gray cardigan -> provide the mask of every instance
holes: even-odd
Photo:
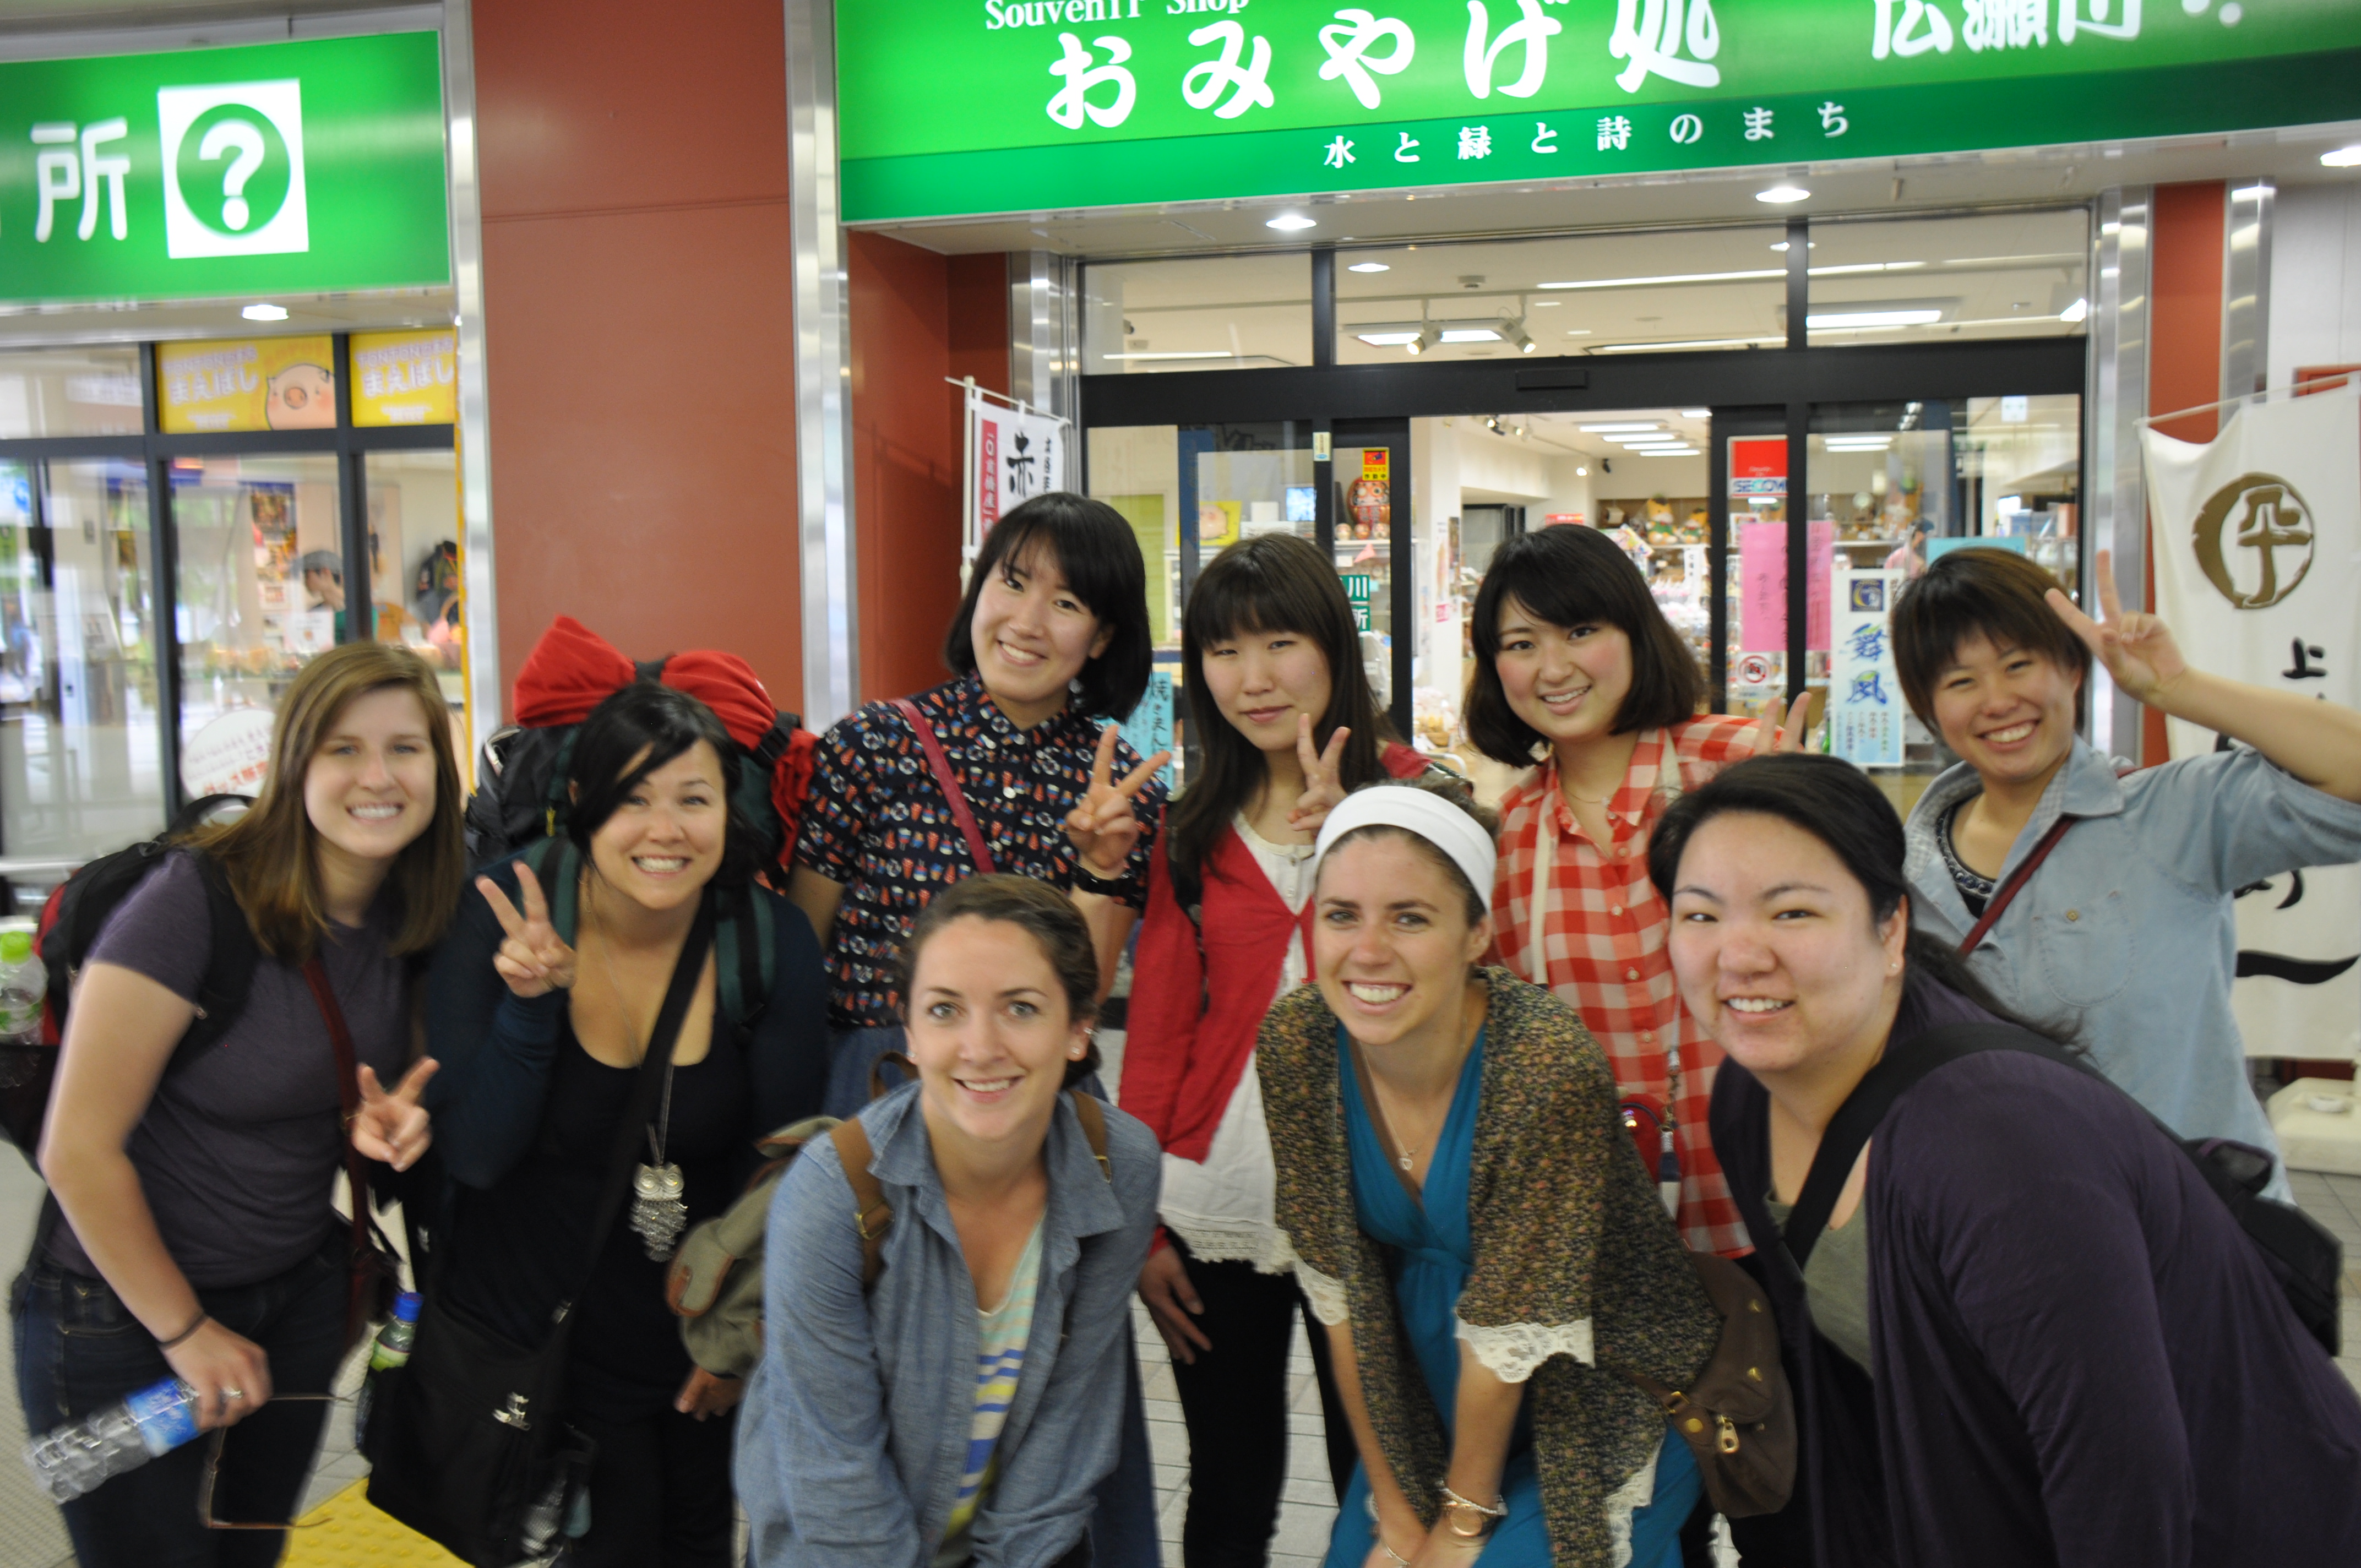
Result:
[[[945,1532],[968,1449],[979,1341],[977,1302],[917,1104],[918,1088],[906,1085],[862,1113],[874,1155],[871,1166],[895,1212],[881,1277],[864,1299],[852,1196],[831,1139],[816,1140],[786,1172],[772,1205],[765,1245],[766,1352],[749,1386],[738,1434],[735,1482],[752,1527],[751,1561],[761,1568],[927,1568]],[[978,1568],[1046,1568],[1075,1546],[1090,1520],[1094,1488],[1116,1463],[1131,1296],[1155,1226],[1162,1162],[1155,1138],[1132,1116],[1106,1112],[1111,1181],[1102,1174],[1070,1105],[1061,1099],[1045,1148],[1050,1180],[1042,1239],[1043,1272],[1024,1370],[996,1451],[997,1477],[972,1528]]]

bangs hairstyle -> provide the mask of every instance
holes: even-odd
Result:
[[[2089,685],[2091,652],[2045,601],[2046,591],[2063,586],[2048,571],[2016,552],[1971,546],[1944,554],[1903,589],[1893,614],[1893,635],[1899,685],[1913,713],[1939,736],[1933,710],[1934,693],[1962,643],[1980,635],[1996,647],[2035,652],[2077,679],[2076,720],[2082,723]]]
[[[1401,839],[1436,868],[1463,896],[1467,923],[1471,929],[1489,915],[1491,889],[1476,889],[1457,862],[1437,844],[1414,831],[1389,824],[1375,823],[1342,834],[1330,848],[1330,855],[1349,844],[1387,837]],[[1498,814],[1477,803],[1468,784],[1450,774],[1431,773],[1411,780],[1382,780],[1362,787],[1366,789],[1397,788],[1414,789],[1435,796],[1467,815],[1489,839],[1497,841],[1500,823]]]
[[[1559,628],[1608,624],[1622,630],[1631,644],[1631,685],[1615,716],[1611,733],[1621,734],[1679,724],[1697,715],[1705,696],[1704,678],[1686,641],[1666,621],[1639,569],[1606,534],[1587,526],[1559,524],[1517,537],[1500,545],[1480,585],[1472,614],[1472,642],[1477,663],[1466,697],[1464,726],[1472,745],[1489,758],[1514,767],[1531,766],[1544,738],[1510,709],[1497,670],[1500,627],[1513,607]]]
[[[984,585],[1014,566],[1057,569],[1073,594],[1113,635],[1104,653],[1084,663],[1071,707],[1082,716],[1127,718],[1147,689],[1153,654],[1143,559],[1129,523],[1107,503],[1060,490],[1036,497],[1006,513],[989,531],[944,643],[943,661],[955,674],[971,675],[977,669],[972,633],[976,603]]]
[[[897,979],[906,1022],[919,961],[926,946],[953,922],[967,917],[1017,926],[1032,936],[1053,972],[1065,1000],[1070,1022],[1094,1022],[1098,1015],[1099,963],[1087,924],[1069,896],[1049,883],[1010,872],[966,877],[937,894],[918,916],[902,947]],[[1100,1066],[1101,1057],[1093,1037],[1082,1059],[1067,1061],[1063,1085],[1070,1087]]]
[[[401,956],[423,952],[438,942],[461,897],[467,871],[462,824],[465,802],[445,699],[434,672],[416,654],[395,644],[346,643],[317,655],[296,673],[280,703],[272,732],[269,773],[252,807],[235,821],[201,826],[183,840],[211,857],[222,870],[263,951],[281,961],[298,965],[312,957],[328,924],[318,872],[318,832],[309,817],[303,791],[310,763],[335,737],[350,704],[380,690],[402,689],[417,699],[426,744],[434,759],[434,809],[423,831],[398,854],[386,882],[396,901],[396,923],[390,950]]]
[[[719,762],[719,787],[727,816],[721,861],[712,880],[716,885],[732,889],[751,883],[763,853],[764,835],[741,811],[736,794],[743,762],[741,751],[710,707],[694,696],[654,681],[641,679],[622,686],[594,708],[573,736],[565,833],[589,865],[592,839],[651,774],[702,742],[711,746]]]
[[[1866,894],[1872,920],[1880,926],[1894,916],[1910,892],[1905,871],[1906,841],[1904,825],[1891,802],[1864,771],[1838,757],[1818,753],[1781,753],[1748,759],[1722,771],[1705,785],[1676,799],[1659,822],[1649,844],[1647,870],[1658,894],[1669,907],[1690,840],[1705,824],[1724,814],[1748,814],[1776,818],[1816,839],[1834,855]],[[1999,1018],[2063,1045],[2072,1045],[2071,1030],[2023,1018],[1997,999],[1973,973],[1955,947],[1913,928],[1905,939],[1905,987],[1938,981]]]
[[[1167,843],[1170,866],[1184,905],[1198,903],[1203,861],[1220,833],[1250,801],[1268,777],[1264,755],[1224,715],[1202,677],[1207,645],[1248,637],[1294,633],[1316,646],[1326,659],[1331,691],[1326,710],[1314,720],[1312,745],[1323,751],[1339,726],[1350,729],[1339,764],[1339,779],[1347,790],[1385,776],[1381,752],[1393,733],[1367,681],[1353,610],[1335,570],[1311,543],[1292,534],[1267,534],[1238,542],[1224,549],[1202,571],[1189,598],[1182,634],[1184,680],[1201,756],[1199,774],[1171,808]]]

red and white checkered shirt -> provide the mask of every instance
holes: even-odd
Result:
[[[1605,1051],[1623,1096],[1644,1095],[1671,1109],[1683,1181],[1679,1223],[1688,1246],[1729,1255],[1751,1251],[1750,1241],[1709,1141],[1708,1118],[1714,1077],[1723,1055],[1680,1000],[1667,950],[1669,911],[1646,873],[1649,834],[1676,793],[1701,787],[1722,766],[1752,755],[1757,748],[1755,719],[1708,715],[1639,736],[1622,786],[1607,805],[1614,840],[1602,850],[1579,826],[1560,790],[1554,756],[1510,790],[1501,803],[1500,855],[1493,905],[1499,951],[1511,970],[1548,988],[1576,1011]],[[1545,931],[1537,942],[1535,883],[1543,830],[1553,833]],[[1677,774],[1658,784],[1668,744],[1677,761]]]

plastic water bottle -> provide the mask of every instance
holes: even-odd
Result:
[[[419,1293],[405,1291],[397,1295],[390,1317],[377,1337],[368,1362],[368,1376],[357,1398],[355,1416],[355,1446],[365,1444],[367,1428],[380,1373],[405,1365],[415,1343],[421,1299]]]
[[[196,1390],[179,1378],[169,1378],[126,1397],[123,1401],[59,1428],[27,1445],[24,1457],[38,1488],[60,1504],[82,1497],[111,1479],[196,1438]]]
[[[46,970],[34,949],[35,931],[30,922],[12,923],[0,927],[0,1040],[16,1044],[34,1044],[39,1037],[46,986]]]

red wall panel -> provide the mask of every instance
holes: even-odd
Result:
[[[2155,192],[2151,258],[2150,361],[2147,409],[2150,413],[2211,405],[2220,399],[2225,230],[2225,186],[2220,181],[2159,186]],[[2155,427],[2176,439],[2207,443],[2219,433],[2219,410],[2207,408]],[[2142,761],[2153,765],[2169,755],[2164,715],[2152,707],[2143,711]],[[2147,603],[2156,605],[2153,533],[2147,561]]]

